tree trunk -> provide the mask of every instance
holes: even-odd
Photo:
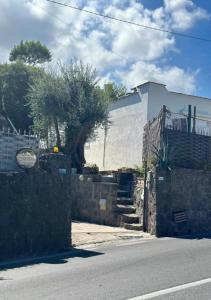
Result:
[[[71,155],[72,166],[76,168],[78,168],[77,169],[79,173],[82,172],[83,167],[85,163],[84,151],[84,147],[86,140],[91,128],[92,128],[91,123],[87,122],[88,123],[85,123],[83,127],[79,129],[75,137],[69,138],[69,142],[66,143],[66,153]]]
[[[84,151],[85,139],[82,138],[80,142],[77,146],[75,153],[75,154],[77,161],[77,168],[79,172],[82,172],[84,166],[86,162],[84,154]]]
[[[55,115],[54,119],[54,123],[56,135],[56,142],[57,146],[59,149],[60,151],[61,147],[61,141],[60,134],[59,130],[58,121]]]

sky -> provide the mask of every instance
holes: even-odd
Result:
[[[211,98],[211,42],[187,38],[172,34],[139,27],[110,20],[47,2],[46,0],[0,0],[0,64],[8,61],[9,53],[15,44],[19,44],[21,40],[39,40],[49,48],[53,56],[52,65],[56,64],[58,60],[67,63],[73,58],[80,59],[86,63],[93,65],[97,70],[102,84],[112,81],[126,85],[128,89],[148,81],[153,81],[165,84],[169,90]],[[211,1],[205,0],[109,0],[102,1],[92,0],[57,0],[60,2],[134,22],[148,26],[154,27],[189,35],[194,35],[211,40]]]

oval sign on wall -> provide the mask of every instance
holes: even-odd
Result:
[[[23,148],[17,151],[16,157],[17,163],[20,168],[26,169],[30,169],[34,167],[37,161],[37,157],[34,151],[30,148]]]

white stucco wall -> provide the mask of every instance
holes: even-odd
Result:
[[[132,167],[142,164],[143,126],[150,120],[156,117],[164,104],[172,111],[175,112],[186,113],[188,109],[188,105],[196,106],[197,110],[197,116],[202,118],[211,120],[211,99],[182,94],[168,91],[164,85],[151,82],[148,82],[136,88],[136,91],[130,95],[124,97],[109,107],[109,117],[111,122],[106,137],[104,129],[101,128],[96,131],[96,139],[85,146],[85,156],[88,163],[95,163],[99,166],[100,170],[115,170],[122,167]],[[197,128],[211,128],[211,123],[196,121]]]
[[[133,167],[136,165],[140,165],[142,161],[142,150],[143,128],[147,121],[147,107],[148,97],[147,93],[143,91],[139,93],[135,92],[132,94],[125,97],[113,104],[109,108],[109,116],[110,124],[106,136],[104,130],[101,128],[96,131],[97,136],[96,139],[85,146],[85,155],[87,163],[95,163],[99,166],[100,170],[115,170],[122,167]]]
[[[85,145],[85,155],[86,163],[89,164],[97,164],[100,170],[104,170],[103,166],[104,158],[104,147],[105,131],[103,127],[102,126],[96,130],[94,138],[91,138]]]

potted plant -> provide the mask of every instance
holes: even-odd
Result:
[[[83,169],[83,176],[84,174],[87,178],[87,181],[98,182],[102,181],[101,180],[101,175],[99,173],[99,169],[97,165],[95,164],[86,164]]]
[[[95,164],[86,164],[83,168],[83,174],[97,174],[99,173],[99,169],[97,165]]]

